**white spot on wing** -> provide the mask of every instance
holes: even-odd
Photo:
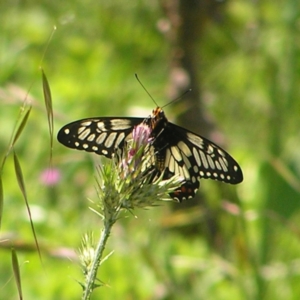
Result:
[[[227,156],[226,155],[225,152],[218,148],[219,149],[217,149],[219,154],[223,157]]]
[[[83,140],[90,134],[91,130],[90,128],[87,128],[78,135],[78,139]]]
[[[219,157],[219,162],[224,172],[227,172],[228,170],[228,169],[224,162],[222,157]]]
[[[92,121],[85,121],[81,122],[81,124],[83,127],[87,127],[91,125],[92,123]]]
[[[86,128],[87,127],[83,126],[78,128],[78,132],[76,133],[81,134]]]
[[[208,146],[207,150],[208,154],[212,154],[214,151],[214,149],[212,145],[208,145]]]
[[[213,160],[212,159],[209,155],[207,155],[207,159],[210,167],[211,169],[215,169],[215,165]]]
[[[190,169],[191,168],[191,164],[189,159],[183,154],[185,153],[181,153],[185,166],[186,164],[187,169]]]
[[[190,148],[183,142],[181,140],[177,145],[180,150],[187,156],[188,156],[188,157],[192,155]]]
[[[107,135],[107,134],[108,133],[104,132],[100,134],[96,140],[96,143],[100,145],[101,144],[102,144],[105,139]]]
[[[97,121],[97,128],[101,131],[99,132],[107,131],[106,127],[104,122],[99,121],[98,123]]]
[[[168,149],[167,154],[168,152],[167,156],[169,160],[169,165],[168,165],[170,172],[175,173],[175,162],[174,158],[170,155],[170,151]]]
[[[130,120],[126,119],[113,119],[111,120],[110,121],[110,122],[112,130],[119,131],[121,131],[129,128],[132,127],[132,124]]]
[[[105,142],[104,144],[106,148],[110,148],[114,143],[115,142],[115,138],[117,134],[116,132],[111,132],[113,133],[110,133],[108,137],[107,137]]]
[[[203,139],[200,137],[196,135],[189,132],[188,131],[187,136],[190,142],[197,146],[198,147],[202,149],[203,149]]]
[[[203,164],[203,165],[207,170],[208,168],[208,164],[205,153],[202,151],[200,151],[201,160]]]
[[[222,170],[222,167],[221,167],[219,162],[217,161],[215,161],[215,164],[218,170]]]
[[[87,139],[89,141],[93,141],[95,138],[95,134],[90,134]]]
[[[116,140],[115,146],[116,144],[116,146],[120,145],[120,144],[124,138],[125,137],[125,133],[123,132],[121,132],[118,136]]]
[[[196,147],[193,147],[193,155],[195,159],[198,166],[200,167],[202,165],[201,160],[199,154],[199,152]]]
[[[174,156],[175,160],[180,162],[182,159],[182,158],[179,152],[177,147],[171,147],[171,151],[173,156]]]
[[[185,165],[181,168],[182,170],[182,171],[184,178],[186,178],[188,181],[190,179],[190,175]]]

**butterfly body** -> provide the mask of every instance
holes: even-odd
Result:
[[[130,139],[133,128],[142,122],[151,128],[151,130],[149,146],[151,150],[150,155],[154,156],[151,162],[156,175],[163,174],[163,179],[168,179],[175,175],[180,176],[182,183],[179,189],[170,195],[175,199],[182,200],[194,197],[195,194],[199,187],[201,178],[208,178],[232,184],[237,184],[243,180],[242,172],[236,161],[226,152],[221,148],[212,142],[196,134],[174,124],[168,121],[162,109],[157,107],[149,118],[124,118],[117,117],[89,118],[73,122],[64,126],[58,133],[58,141],[68,147],[91,152],[111,158],[112,158],[117,149],[123,151],[126,142]]]

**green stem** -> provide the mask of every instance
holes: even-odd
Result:
[[[105,248],[106,243],[111,231],[111,229],[116,219],[106,222],[104,222],[104,228],[102,231],[100,239],[96,249],[94,258],[91,269],[88,273],[86,277],[86,282],[83,295],[82,300],[89,300],[93,291],[95,287],[95,283],[98,270],[101,263],[102,255]]]

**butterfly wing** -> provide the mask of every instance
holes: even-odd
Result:
[[[155,140],[153,144],[157,158],[156,162],[163,162],[157,168],[164,172],[164,178],[167,179],[175,175],[179,175],[183,180],[181,187],[172,196],[180,201],[194,196],[200,185],[200,178],[208,178],[232,184],[240,183],[243,179],[243,175],[241,169],[235,160],[224,150],[212,142],[190,131],[169,122],[160,136]]]
[[[58,141],[69,148],[91,152],[111,158],[117,149],[123,150],[125,141],[130,137],[134,126],[139,124],[144,120],[142,118],[103,117],[99,118],[89,118],[76,121],[68,124],[61,128],[57,136]]]

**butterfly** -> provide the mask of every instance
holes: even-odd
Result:
[[[232,184],[237,184],[243,181],[243,176],[241,168],[235,160],[223,149],[207,139],[188,130],[172,123],[168,121],[162,108],[157,107],[148,118],[121,117],[98,117],[79,120],[68,124],[61,128],[58,133],[58,141],[67,147],[94,153],[110,158],[114,156],[117,150],[122,152],[127,142],[130,138],[134,127],[142,123],[146,124],[151,130],[151,141],[149,145],[152,151],[148,151],[155,157],[152,160],[152,168],[158,175],[163,174],[163,179],[168,179],[175,175],[179,176],[183,179],[179,188],[170,194],[172,198],[180,201],[194,197],[200,185],[200,178],[212,179]]]

